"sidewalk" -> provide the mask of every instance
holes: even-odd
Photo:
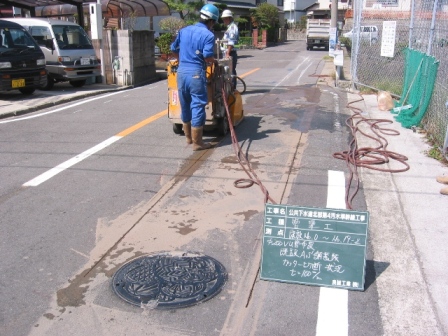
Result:
[[[384,172],[361,168],[359,172],[371,218],[369,234],[374,251],[375,261],[388,264],[386,271],[378,269],[377,285],[380,296],[385,303],[381,309],[383,318],[385,335],[399,334],[418,335],[416,331],[421,330],[433,335],[448,335],[448,292],[446,288],[448,274],[444,267],[448,255],[446,222],[448,217],[447,196],[440,194],[440,189],[447,186],[436,182],[436,176],[448,175],[448,167],[425,154],[432,148],[427,141],[425,133],[414,132],[410,129],[403,128],[390,112],[378,110],[377,94],[362,95],[350,89],[350,58],[344,56],[344,80],[337,82],[339,89],[347,91],[347,104],[362,99],[362,101],[350,105],[363,111],[363,117],[374,120],[379,119],[389,120],[392,124],[383,124],[383,127],[397,132],[398,136],[384,135],[388,142],[387,150],[406,156],[410,169],[404,172],[394,173]],[[420,321],[403,321],[403,326],[388,325],[387,316],[413,316],[412,311],[420,311],[422,316],[433,316],[433,319],[420,319]],[[378,143],[357,135],[358,147],[377,147]],[[334,65],[330,61],[325,64],[322,74],[334,73]],[[381,169],[404,168],[392,160]],[[364,124],[359,124],[361,131],[374,135]],[[326,80],[329,86],[336,86],[336,80]],[[413,330],[405,331],[405,327],[414,325]],[[392,292],[395,300],[387,299]],[[413,297],[409,298],[409,293],[413,293]]]
[[[386,317],[391,314],[406,315],[405,311],[418,311],[425,317],[434,316],[434,319],[425,319],[403,322],[403,326],[387,325],[387,318],[383,318],[385,334],[392,335],[407,324],[416,327],[409,335],[414,335],[416,330],[425,330],[428,335],[448,335],[448,292],[446,288],[448,275],[445,266],[448,253],[446,224],[448,216],[447,196],[440,194],[440,189],[445,186],[435,181],[437,176],[448,175],[448,168],[438,161],[429,157],[426,153],[431,147],[427,142],[424,134],[403,128],[399,122],[395,121],[392,114],[378,109],[376,95],[363,96],[363,101],[355,105],[362,110],[366,118],[391,120],[392,124],[387,124],[383,127],[398,131],[398,136],[385,135],[388,142],[388,150],[406,156],[410,169],[404,172],[392,173],[361,169],[361,178],[371,219],[370,227],[375,226],[375,230],[371,230],[371,243],[374,249],[375,261],[390,263],[376,280],[380,296],[384,301],[382,316]],[[370,141],[358,137],[358,147],[377,146]],[[392,160],[382,169],[392,168],[399,169],[403,167]],[[349,102],[359,99],[360,95],[348,93]],[[394,301],[388,299],[385,294],[394,291]],[[365,126],[362,130],[369,133]]]

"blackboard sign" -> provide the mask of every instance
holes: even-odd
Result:
[[[282,205],[265,204],[265,217],[263,237],[260,279],[340,288],[352,290],[364,290],[365,261],[369,213],[338,209],[327,209]]]

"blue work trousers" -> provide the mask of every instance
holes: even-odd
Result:
[[[180,102],[181,104],[181,118],[184,123],[191,122],[192,127],[201,127],[205,125],[206,116],[205,107],[208,101],[206,76],[205,74],[205,70],[199,69],[184,68],[182,69],[178,69],[177,76],[177,82]]]

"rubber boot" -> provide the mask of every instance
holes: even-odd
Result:
[[[445,187],[441,189],[440,192],[442,195],[448,195],[448,187]]]
[[[448,184],[448,176],[439,176],[436,178],[437,182],[444,184]]]
[[[193,150],[196,151],[212,148],[210,143],[204,143],[202,139],[203,131],[203,127],[192,127],[192,132]]]
[[[191,122],[187,122],[189,123],[183,123],[183,129],[186,139],[186,143],[188,144],[192,144],[193,140],[192,142],[191,126]]]

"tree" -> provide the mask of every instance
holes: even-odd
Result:
[[[238,17],[240,18],[236,18],[234,21],[238,24],[245,24],[249,22],[246,18],[242,17]]]
[[[198,13],[204,4],[202,0],[187,2],[187,0],[165,0],[164,2],[167,4],[171,12],[175,12],[179,14],[181,19],[185,21],[188,25],[198,21],[199,17]]]
[[[170,46],[174,39],[176,35],[177,31],[186,26],[185,21],[179,18],[170,16],[161,20],[159,24],[161,29],[167,32],[160,35],[156,40],[156,44],[159,48],[161,53],[166,55],[171,54]]]
[[[170,33],[175,34],[176,34],[177,31],[186,26],[186,24],[184,20],[176,17],[171,16],[160,20],[159,24],[161,29]]]
[[[279,12],[277,7],[271,4],[267,3],[261,3],[254,9],[250,10],[254,26],[264,29],[275,28],[279,26]]]

